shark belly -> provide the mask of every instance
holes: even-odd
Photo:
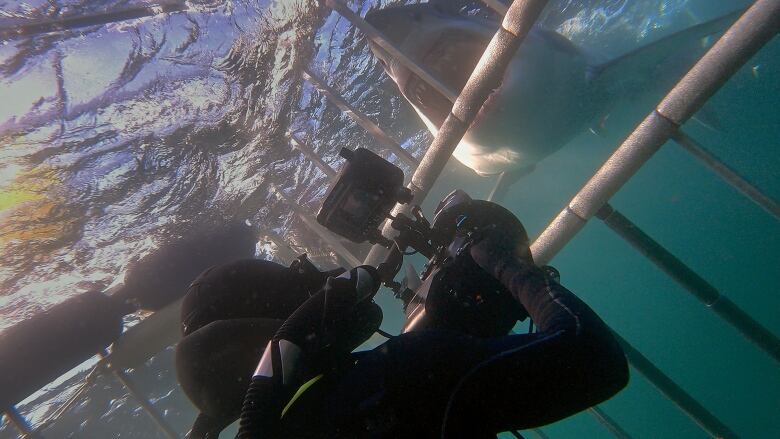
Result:
[[[516,148],[486,145],[471,139],[468,131],[454,151],[453,156],[464,165],[481,175],[494,175],[499,173],[533,166],[533,162],[526,163],[523,159],[522,148]],[[412,106],[431,133],[436,136],[439,130],[432,121],[416,106]]]
[[[531,43],[521,46],[517,54],[506,70],[502,85],[489,97],[453,153],[456,159],[479,174],[488,175],[531,168],[538,162],[561,148],[575,135],[586,128],[590,120],[600,112],[592,105],[596,100],[589,94],[584,72],[586,65],[583,58],[550,50],[543,41],[532,35],[528,37]],[[439,127],[412,100],[406,97],[431,133],[436,134]]]

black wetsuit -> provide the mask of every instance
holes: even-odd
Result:
[[[452,332],[429,330],[404,334],[393,338],[371,351],[357,354],[354,366],[310,389],[297,401],[283,418],[283,437],[462,437],[467,438],[494,437],[498,432],[539,426],[564,418],[609,398],[626,385],[628,377],[627,365],[622,351],[601,319],[583,302],[536,267],[523,267],[517,264],[500,264],[495,273],[526,309],[538,328],[538,332],[485,339]]]
[[[455,332],[428,330],[396,336],[371,351],[353,354],[302,394],[282,417],[280,437],[339,437],[348,438],[371,437],[493,437],[501,431],[539,426],[564,418],[609,398],[626,385],[628,377],[627,365],[622,351],[604,323],[589,307],[534,265],[501,260],[495,262],[493,273],[526,309],[538,328],[536,333],[490,338],[478,338]],[[200,343],[197,338],[185,337],[188,355],[179,355],[179,373],[182,378],[183,359],[198,357],[203,364],[217,362],[229,379],[248,378],[279,320],[254,319],[233,324],[250,328],[242,334],[228,321],[224,336],[217,336],[216,326],[208,342]],[[218,395],[219,404],[210,403],[208,418],[219,419],[214,425],[232,421],[241,402],[236,386],[225,388],[201,382],[184,384],[185,389],[212,385],[209,395]],[[225,364],[229,356],[219,352],[238,352],[226,346],[245,346],[246,361]],[[248,288],[252,282],[234,282],[239,288]],[[233,290],[233,294],[243,298],[247,291]],[[304,296],[293,294],[294,302]]]
[[[302,274],[270,261],[245,259],[207,269],[191,283],[183,302],[181,313],[182,339],[176,346],[176,366],[178,379],[184,391],[201,412],[193,429],[192,438],[215,438],[217,433],[238,418],[248,383],[268,341],[291,313],[323,285],[325,275]]]

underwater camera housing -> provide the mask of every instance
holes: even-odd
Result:
[[[486,229],[497,227],[502,230],[513,230],[516,222],[524,236],[525,232],[512,213],[495,203],[472,199],[462,190],[455,190],[438,205],[432,226],[424,217],[419,206],[410,206],[411,217],[401,212],[391,215],[391,211],[396,203],[409,203],[412,199],[412,192],[403,186],[404,175],[402,170],[366,149],[359,148],[355,152],[343,148],[340,153],[347,161],[327,195],[317,216],[318,222],[333,232],[358,243],[369,242],[382,245],[390,250],[385,260],[377,267],[382,283],[394,291],[397,298],[401,299],[408,319],[405,331],[428,327],[446,328],[484,337],[507,334],[517,320],[525,319],[525,313],[499,281],[478,266],[470,256],[469,246],[478,241]],[[408,282],[399,283],[394,280],[402,265],[408,247],[426,257],[428,261],[421,277],[422,283],[415,291],[407,287]],[[392,240],[382,235],[379,226],[388,217],[391,225],[398,233]]]
[[[391,210],[396,203],[409,203],[413,197],[411,191],[403,186],[404,175],[402,170],[363,147],[353,151],[343,147],[339,154],[348,161],[339,173],[337,181],[330,189],[317,216],[317,221],[331,231],[356,243],[368,242],[386,245],[387,241],[378,228],[382,221],[389,216]]]

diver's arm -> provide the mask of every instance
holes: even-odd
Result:
[[[538,328],[539,332],[546,333],[562,332],[576,336],[592,329],[609,334],[609,330],[591,308],[552,278],[546,271],[535,265],[527,243],[508,243],[499,231],[492,231],[470,248],[470,253],[475,262],[501,282],[518,302],[524,307]],[[613,341],[611,334],[607,339]]]
[[[495,432],[511,428],[530,428],[558,420],[599,403],[614,395],[628,383],[628,370],[625,356],[610,330],[591,308],[534,264],[527,246],[503,242],[501,234],[493,234],[472,246],[470,253],[478,264],[497,278],[524,307],[539,329],[538,333],[508,337],[504,350],[480,364],[470,375],[464,378],[453,396],[444,427],[445,436],[452,435],[456,428],[469,428],[458,421],[470,411],[483,415]],[[471,401],[479,401],[479,394],[494,394],[494,404],[490,409],[481,407]],[[496,384],[495,377],[504,377]]]
[[[268,344],[259,363],[247,392],[242,410],[238,439],[279,438],[280,419],[283,409],[305,377],[301,372],[311,367],[312,359],[321,355],[322,351],[331,347],[349,352],[371,334],[376,328],[372,329],[367,336],[341,333],[352,329],[362,332],[353,325],[339,323],[353,315],[355,310],[374,309],[359,306],[369,304],[377,307],[369,301],[379,287],[378,276],[372,267],[360,266],[336,278],[328,278],[325,287],[297,308],[285,321]]]

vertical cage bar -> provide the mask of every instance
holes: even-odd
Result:
[[[510,7],[499,29],[490,42],[448,115],[414,173],[408,186],[414,195],[413,204],[421,204],[437,179],[487,98],[501,83],[505,71],[519,46],[547,4],[547,0],[517,0]],[[374,245],[366,260],[367,264],[375,265],[382,261],[386,252],[383,247]],[[392,227],[386,222],[382,232],[386,237],[393,233]]]

